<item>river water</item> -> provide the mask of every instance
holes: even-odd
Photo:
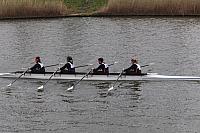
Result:
[[[73,133],[98,133],[102,132],[107,133],[120,133],[124,132],[131,133],[194,133],[200,132],[200,82],[176,81],[167,81],[119,82],[117,90],[106,96],[107,89],[112,85],[112,82],[88,82],[84,81],[79,84],[74,91],[70,92],[65,91],[75,81],[50,81],[45,88],[44,92],[37,92],[37,88],[46,81],[36,80],[19,80],[10,88],[4,87],[12,81],[9,79],[0,79],[0,132],[5,133],[16,132],[25,133],[27,132],[60,133],[68,132]],[[112,18],[71,18],[1,21],[0,25],[0,72],[11,72],[32,66],[34,57],[39,55],[45,65],[55,64],[59,62],[65,62],[68,55],[73,56],[75,65],[80,65],[90,63],[97,65],[97,57],[103,57],[108,64],[118,61],[119,63],[111,67],[109,71],[118,72],[129,66],[131,57],[136,56],[142,66],[151,63],[155,63],[152,66],[143,68],[143,72],[154,72],[166,75],[191,75],[200,76],[200,19],[190,17],[186,18],[144,17],[114,17]],[[81,68],[76,71],[82,71],[87,72],[89,68]],[[48,68],[47,71],[53,71],[57,68]]]

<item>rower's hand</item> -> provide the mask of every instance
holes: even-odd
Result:
[[[29,66],[28,71],[29,72],[31,72],[31,68]]]

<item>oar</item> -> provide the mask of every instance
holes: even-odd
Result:
[[[85,67],[88,66],[92,66],[94,64],[85,64],[87,65],[82,65],[74,67],[75,68]],[[59,63],[61,64],[56,64],[52,65],[44,66],[45,68],[50,67],[57,66],[65,63]]]
[[[145,67],[150,66],[156,64],[154,63],[149,63],[149,64],[141,66],[141,67]]]
[[[87,65],[82,65],[74,67],[75,68],[79,68],[83,67],[92,66],[94,64],[85,64]]]
[[[114,89],[115,86],[117,82],[122,75],[124,71],[124,69],[119,75],[117,79],[111,88],[108,89],[108,92]],[[149,63],[149,64],[141,66],[141,67],[145,67],[153,65],[155,63]]]
[[[54,72],[53,73],[49,78],[42,86],[38,87],[38,91],[42,91],[44,87],[52,78],[56,73],[57,72],[61,69],[60,68],[56,68],[58,69]]]
[[[108,92],[114,89],[115,86],[119,79],[122,75],[124,71],[123,69],[120,74],[119,74],[117,79],[112,86],[112,87],[108,89]]]
[[[73,90],[75,86],[79,84],[83,79],[91,73],[93,69],[90,70],[90,71],[86,73],[83,77],[72,86],[71,87],[66,90],[68,91]]]
[[[27,72],[28,72],[30,68],[29,68],[25,71],[17,78],[8,85],[6,86],[9,87],[13,85],[11,84],[13,84],[19,79]]]
[[[69,90],[67,91],[73,90],[75,86],[81,82],[86,76],[88,76],[93,69],[92,69],[87,73],[75,84],[66,90]],[[107,65],[110,66],[111,66],[119,62],[114,62],[114,63]]]
[[[113,63],[108,65],[109,67],[118,63],[119,62],[115,62]]]
[[[63,64],[64,63],[59,63],[61,64],[56,64],[45,66],[44,67],[46,68],[56,66]],[[20,68],[23,69],[27,69],[25,68]]]
[[[59,64],[52,64],[54,65],[43,66],[46,68],[56,66],[61,65]]]

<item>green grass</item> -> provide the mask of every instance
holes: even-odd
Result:
[[[98,10],[103,7],[107,5],[108,0],[64,0],[64,1],[67,6],[68,7],[74,10],[74,12],[79,13],[91,13]]]

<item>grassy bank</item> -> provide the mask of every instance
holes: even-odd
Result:
[[[107,7],[102,11],[103,14],[116,15],[200,15],[200,0],[109,0],[108,3]]]
[[[17,18],[36,17],[49,17],[62,16],[66,16],[74,14],[92,14],[92,13],[97,11],[101,8],[105,6],[107,4],[108,0],[0,0],[0,18]]]
[[[63,1],[64,0],[1,0],[0,3],[0,18],[9,18],[16,17],[14,18],[21,17],[44,17],[49,16],[47,17],[56,16],[62,16],[68,14],[66,13],[70,14],[71,12],[66,6]]]
[[[0,18],[16,18],[39,17],[49,17],[79,15],[77,16],[86,15],[142,15],[200,15],[200,0],[0,0]]]
[[[101,8],[106,6],[108,1],[109,0],[64,0],[64,1],[67,6],[68,7],[74,11],[74,13],[92,13],[97,11],[101,9]]]

